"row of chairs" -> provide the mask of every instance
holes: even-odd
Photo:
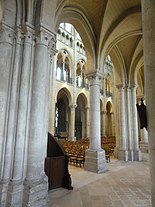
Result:
[[[72,165],[76,165],[74,166],[80,167],[84,166],[85,158],[85,152],[89,147],[89,140],[87,139],[82,139],[75,142],[73,141],[69,141],[65,140],[61,141],[60,142],[63,147],[65,151],[69,156],[69,163]]]
[[[63,147],[65,151],[69,156],[69,162],[70,164],[75,166],[80,167],[84,166],[85,158],[85,152],[89,147],[89,139],[87,138],[83,139],[76,141],[63,140],[59,141]],[[113,153],[115,145],[115,143],[107,143],[103,144],[102,142],[102,147],[105,151],[105,156],[107,164],[109,161],[110,163],[110,157]]]

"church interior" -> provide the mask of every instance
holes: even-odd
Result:
[[[155,0],[132,0],[128,1],[122,0],[25,0],[0,0],[0,7],[0,138],[0,207],[43,207],[47,206],[58,207],[89,207],[155,207],[155,141],[154,137],[155,131],[155,110],[154,106],[155,84],[154,80],[155,74]]]

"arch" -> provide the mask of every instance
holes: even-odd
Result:
[[[56,101],[57,99],[55,110],[55,134],[60,134],[62,132],[66,132],[64,133],[69,134],[69,115],[70,111],[69,106],[72,100],[71,99],[71,95],[69,91],[65,88],[61,88],[58,92],[56,96]]]
[[[95,50],[95,43],[96,41],[94,33],[89,22],[84,14],[80,10],[80,9],[67,6],[64,6],[66,7],[62,9],[60,14],[58,15],[59,12],[57,12],[56,25],[56,29],[61,22],[66,22],[72,24],[80,35],[85,46],[86,53],[88,64],[87,62],[89,71],[93,71],[96,69]]]
[[[87,118],[87,100],[84,94],[82,93],[80,93],[77,98],[76,102],[77,106],[75,110],[75,132],[76,138],[77,140],[83,138],[87,136],[87,122],[86,124]]]
[[[116,45],[110,53],[110,54],[114,67],[115,71],[114,69],[115,75],[115,84],[117,85],[121,84],[125,84],[127,81],[126,67],[125,64],[123,57],[118,47]]]
[[[108,51],[107,48],[108,48],[110,43],[113,42],[114,41],[121,36],[124,36],[124,33],[129,33],[133,31],[133,28],[131,31],[130,27],[127,32],[126,27],[121,31],[123,31],[121,35],[119,31],[119,36],[116,31],[117,31],[120,26],[123,27],[123,23],[125,25],[126,22],[130,23],[130,18],[132,22],[132,19],[133,15],[139,15],[141,14],[141,10],[140,5],[135,7],[127,9],[128,10],[123,11],[123,13],[119,15],[116,19],[111,25],[107,31],[101,39],[100,53],[102,57],[104,55],[106,56],[105,51],[107,51],[106,53],[109,53],[109,49]],[[108,41],[113,37],[111,36],[114,36],[112,41],[109,42],[109,44],[108,45]],[[118,40],[117,40],[118,42],[120,41],[122,37]],[[115,31],[117,35],[114,35]],[[105,46],[107,43],[107,46],[105,47]],[[142,34],[142,31],[141,32]],[[114,47],[114,44],[113,45]],[[103,52],[104,50],[104,53]]]
[[[137,56],[133,62],[133,63],[130,70],[129,76],[129,80],[130,84],[137,84],[137,74],[139,69],[144,65],[143,52],[142,50],[138,55],[137,53]]]
[[[63,95],[65,95],[66,96],[68,100],[68,104],[71,105],[73,100],[70,90],[66,87],[61,87],[61,88],[57,90],[59,91],[57,91],[55,96],[55,100],[59,100],[57,99]]]

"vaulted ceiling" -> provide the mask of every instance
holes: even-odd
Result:
[[[96,62],[93,66],[101,69],[103,65],[105,57],[110,54],[116,69],[120,77],[121,81],[128,82],[135,82],[135,71],[140,70],[143,65],[143,52],[142,29],[141,4],[141,0],[131,0],[129,1],[123,0],[70,0],[59,0],[57,6],[62,9],[59,15],[59,21],[61,22],[65,21],[73,24],[77,30],[80,34],[85,45],[87,54],[88,54],[88,59],[94,58]],[[89,64],[92,64],[91,60]]]

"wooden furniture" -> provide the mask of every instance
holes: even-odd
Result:
[[[45,172],[48,177],[49,186],[49,190],[56,188],[63,187],[69,189],[67,190],[72,190],[73,188],[71,185],[71,177],[69,173],[68,168],[69,156],[67,155],[62,147],[50,133],[48,133],[48,139],[47,152],[47,156],[45,159]]]

